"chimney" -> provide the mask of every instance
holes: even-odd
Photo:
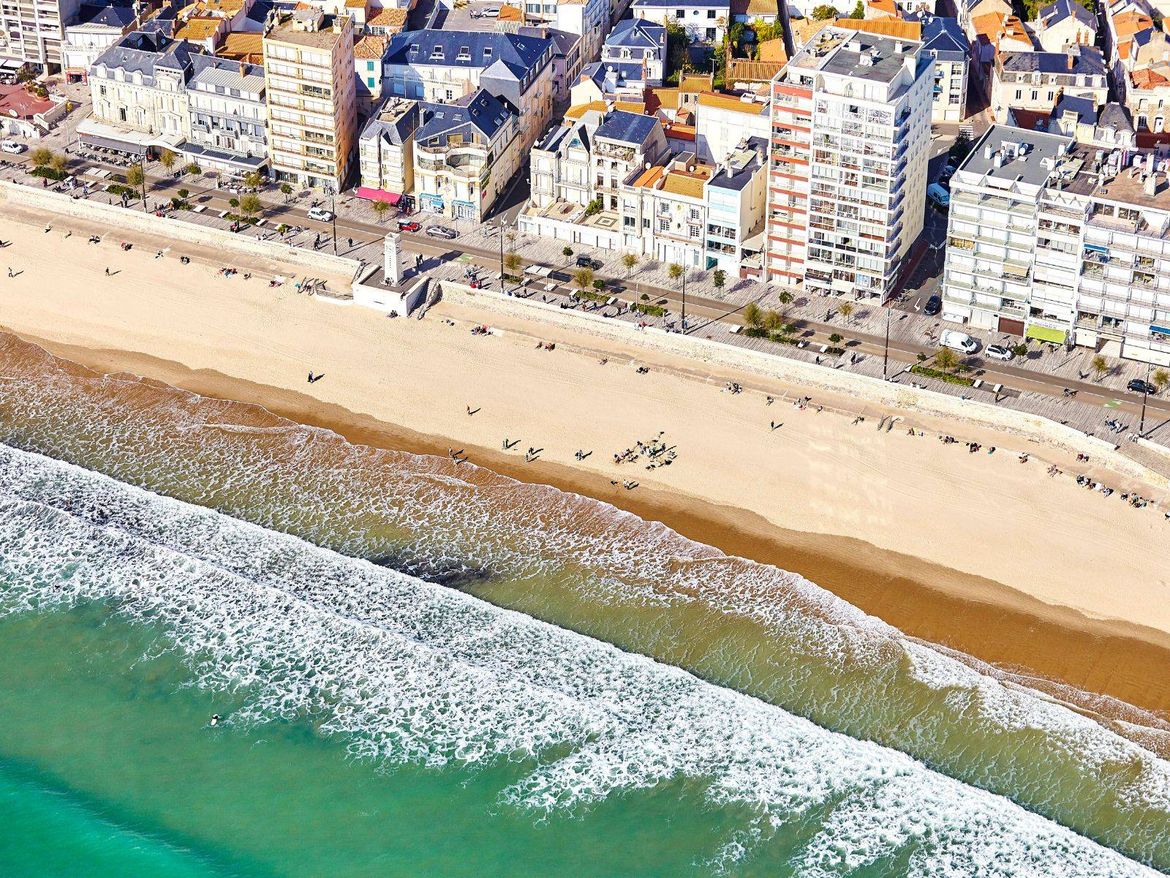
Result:
[[[1147,196],[1152,197],[1156,195],[1158,189],[1157,174],[1155,173],[1150,173],[1145,181],[1144,188],[1144,192]]]

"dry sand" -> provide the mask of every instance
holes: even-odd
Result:
[[[919,419],[927,437],[908,436],[905,421],[888,433],[875,430],[882,412],[868,411],[858,425],[850,399],[818,398],[802,411],[788,402],[802,391],[729,372],[712,375],[691,362],[613,345],[525,320],[493,318],[497,332],[481,338],[468,330],[484,316],[444,304],[423,320],[391,320],[376,312],[299,295],[289,285],[272,290],[263,278],[224,280],[215,270],[225,257],[185,249],[196,261],[180,267],[176,250],[159,260],[141,247],[123,253],[115,243],[87,244],[88,229],[76,222],[67,240],[64,220],[50,234],[8,218],[0,220],[0,238],[14,240],[2,257],[20,276],[0,279],[0,325],[94,368],[132,371],[200,392],[262,403],[279,414],[333,427],[357,440],[443,452],[451,445],[467,448],[473,460],[509,474],[589,493],[730,551],[796,570],[915,636],[942,642],[997,664],[1022,668],[1151,708],[1170,710],[1170,582],[1166,564],[1170,527],[1160,511],[1138,510],[1077,486],[1068,473],[1084,471],[1063,452],[993,433]],[[668,469],[612,464],[612,454],[662,431],[680,455]],[[934,438],[941,431],[985,443],[978,455]],[[610,479],[640,481],[634,492],[610,486]],[[722,383],[738,379],[750,390],[730,395]],[[544,448],[538,464],[523,462],[528,447]],[[499,451],[504,436],[521,441],[508,456]],[[1045,475],[1049,460],[1066,470],[1062,478]],[[327,377],[310,387],[304,378],[310,369]],[[556,351],[537,350],[537,339],[556,342]],[[578,448],[594,452],[584,463],[573,458]],[[637,374],[633,361],[649,365],[650,374]],[[1024,449],[1034,457],[1025,465],[1015,455]],[[779,397],[772,406],[755,387]]]

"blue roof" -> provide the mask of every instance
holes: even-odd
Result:
[[[136,17],[133,7],[129,3],[123,4],[112,4],[98,5],[83,4],[79,9],[77,25],[96,24],[121,29],[131,24]]]
[[[402,33],[392,37],[384,61],[390,65],[427,65],[486,68],[501,62],[518,79],[523,79],[531,71],[542,69],[552,58],[552,41],[541,37],[481,31],[459,31],[427,29]]]
[[[634,18],[620,20],[605,40],[606,47],[653,48],[663,48],[666,43],[666,29],[663,25],[654,23],[645,19]]]
[[[490,141],[515,114],[511,109],[485,89],[481,89],[452,103],[439,103],[423,102],[419,104],[422,122],[416,132],[416,141],[422,142],[434,137],[446,137],[457,134],[466,136],[477,132],[482,134]]]
[[[607,116],[605,120],[596,130],[595,137],[602,137],[627,143],[642,144],[649,138],[659,123],[655,117],[621,111],[614,111]]]
[[[641,83],[645,81],[645,71],[643,65],[639,62],[628,62],[606,61],[595,62],[582,69],[579,82],[589,78],[605,94],[609,94],[613,90],[606,85],[616,86],[632,82]]]

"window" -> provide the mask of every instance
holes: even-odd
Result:
[[[716,10],[712,9],[713,10],[708,10],[707,14],[707,18],[713,20],[717,18]]]
[[[675,11],[676,19],[682,20],[685,15],[685,10],[680,9]]]
[[[669,219],[660,219],[658,227],[659,232],[668,232],[670,228],[670,224]]]
[[[716,30],[713,28],[706,28],[706,40],[713,41],[716,37]]]

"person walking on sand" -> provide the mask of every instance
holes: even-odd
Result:
[[[110,270],[107,266],[105,269],[105,274],[107,277],[110,276]]]

